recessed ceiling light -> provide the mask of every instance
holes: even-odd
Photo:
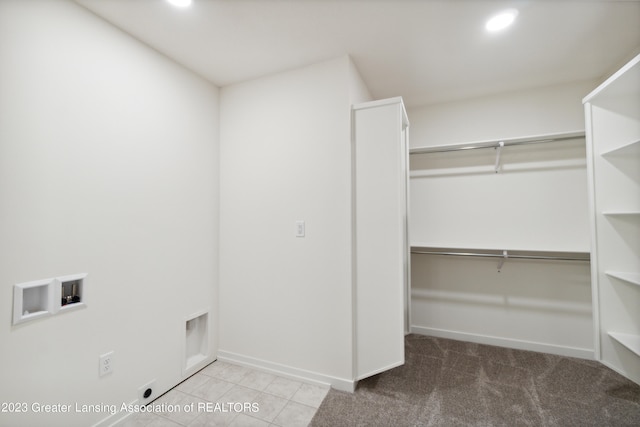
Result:
[[[168,2],[177,7],[187,7],[191,5],[192,1],[193,0],[167,0]]]
[[[502,12],[494,16],[487,21],[485,27],[487,31],[492,32],[496,32],[504,29],[511,25],[515,20],[519,12],[515,9],[510,9]]]

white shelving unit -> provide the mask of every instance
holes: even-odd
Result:
[[[585,107],[591,202],[592,274],[595,332],[595,355],[598,360],[636,382],[640,384],[640,54],[582,100]]]

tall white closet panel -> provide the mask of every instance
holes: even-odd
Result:
[[[402,99],[394,98],[355,105],[353,109],[354,165],[354,205],[355,237],[354,241],[356,321],[356,380],[365,378],[404,363],[404,334],[406,319],[406,303],[409,273],[408,267],[409,249],[407,234],[408,122]]]
[[[594,309],[596,358],[608,366],[640,384],[640,54],[596,89],[584,99],[586,123],[592,217],[592,276]]]

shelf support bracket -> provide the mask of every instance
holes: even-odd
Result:
[[[504,141],[500,141],[498,145],[494,148],[498,151],[496,151],[496,158],[495,165],[494,170],[495,168],[495,173],[499,173],[500,165],[500,160],[502,148],[505,146]]]
[[[504,264],[508,258],[508,252],[507,250],[503,250],[502,258],[500,260],[497,267],[498,272],[501,272],[501,270]]]

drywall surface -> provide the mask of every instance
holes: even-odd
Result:
[[[589,251],[586,174],[586,151],[584,137],[569,141],[503,148],[501,153],[498,174],[495,169],[497,152],[493,149],[424,154],[411,155],[411,192],[412,242],[433,246],[505,249],[574,251]],[[581,112],[581,99],[591,86],[586,82],[510,93],[411,110],[411,146],[418,147],[496,140],[584,130],[584,118]]]
[[[585,358],[591,358],[593,353],[593,328],[589,264],[564,261],[546,261],[508,260],[498,273],[496,259],[460,258],[413,254],[412,262],[412,332],[468,341]]]
[[[184,318],[201,309],[210,309],[210,351],[215,354],[215,312],[217,279],[218,167],[218,89],[69,1],[1,1],[0,6],[0,292],[0,402],[26,402],[27,412],[0,413],[1,426],[88,426],[109,418],[113,406],[136,401],[139,387],[156,378],[159,394],[182,380]],[[11,326],[13,284],[76,273],[89,273],[84,283],[88,307],[18,325]],[[99,355],[113,351],[113,374],[98,377]],[[70,405],[68,414],[36,409],[37,405]]]
[[[503,93],[461,101],[410,108],[408,112],[411,123],[411,147],[429,146],[508,138],[514,138],[532,135],[580,130],[584,130],[584,115],[580,108],[582,98],[597,85],[596,80]]]
[[[413,245],[473,249],[560,251],[589,252],[586,152],[584,137],[564,142],[502,148],[499,170],[495,172],[496,150],[492,149],[411,155],[411,240]],[[557,261],[507,261],[499,273],[496,259],[456,258],[417,254],[412,256],[412,322],[414,331],[476,341],[589,357],[593,344],[589,267],[588,263]],[[581,100],[596,82],[579,82],[571,84],[503,94],[410,110],[412,148],[513,138],[585,130]]]
[[[337,59],[223,88],[221,92],[221,196],[220,321],[220,355],[293,375],[335,384],[353,380],[352,276],[351,259],[352,230],[351,217],[351,174],[350,105],[367,96],[365,90],[349,88],[354,82],[355,70],[346,56]],[[296,237],[296,221],[305,221],[305,237]]]

